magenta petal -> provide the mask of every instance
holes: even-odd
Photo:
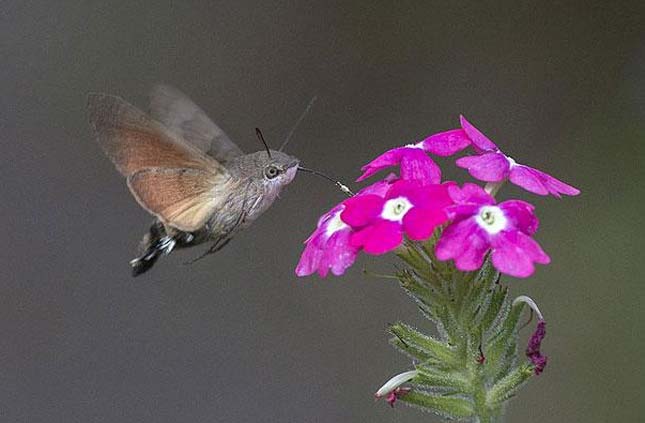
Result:
[[[473,144],[478,152],[485,152],[498,151],[499,149],[493,142],[474,126],[462,115],[460,117],[460,121],[462,128],[466,133],[471,140]]]
[[[448,188],[448,192],[453,201],[458,204],[471,203],[480,205],[491,204],[495,204],[495,199],[482,188],[478,185],[471,183],[465,183],[461,189],[456,185],[450,185]]]
[[[446,208],[454,203],[448,192],[449,187],[454,185],[450,184],[436,184],[425,186],[415,189],[409,191],[407,196],[412,203],[417,207],[428,209],[440,210]]]
[[[326,277],[330,268],[334,275],[341,275],[349,267],[353,264],[358,253],[358,249],[350,245],[349,240],[351,231],[348,227],[347,229],[337,231],[328,238],[322,229],[317,229],[309,239],[296,268],[296,275],[301,277],[310,275],[316,272],[322,277]]]
[[[489,244],[487,239],[473,218],[469,218],[461,221],[453,223],[444,230],[435,250],[436,257],[442,261],[453,259],[458,270],[465,271],[470,271],[475,270],[481,267],[483,263],[485,255],[489,248]]]
[[[387,221],[381,221],[373,225],[368,226],[352,234],[350,238],[350,245],[357,247],[362,247],[367,254],[378,255],[386,253],[394,249],[400,245],[403,240],[403,236],[401,230],[401,225],[395,222]]]
[[[548,264],[550,260],[549,256],[542,250],[538,243],[529,236],[519,231],[502,231],[494,237],[493,241],[492,260],[493,265],[501,272],[509,275],[521,278],[527,277],[533,274],[534,270],[533,262],[544,264]]]
[[[401,147],[392,149],[382,154],[361,168],[364,173],[357,179],[357,183],[361,181],[368,178],[379,171],[388,167],[394,166],[399,164],[401,159],[402,154],[402,150],[409,149],[406,147]]]
[[[410,193],[418,189],[423,189],[424,185],[421,181],[415,180],[400,179],[391,185],[391,187],[384,198],[389,199],[400,197],[409,197]]]
[[[506,179],[509,174],[510,164],[504,154],[492,152],[494,153],[487,153],[477,156],[468,156],[460,158],[456,162],[457,166],[467,169],[472,176],[479,180],[489,182],[500,182]]]
[[[306,245],[296,268],[296,275],[301,276],[306,276],[317,272],[321,277],[325,277],[330,269],[336,275],[342,274],[354,261],[359,250],[349,244],[349,238],[352,230],[349,226],[344,226],[331,228],[334,233],[328,234],[330,221],[338,216],[344,208],[344,204],[341,203],[322,216],[319,220],[318,226],[305,243]]]
[[[456,129],[435,134],[426,138],[421,142],[425,151],[444,157],[453,155],[469,146],[471,142],[466,133],[463,129]]]
[[[550,194],[554,196],[559,198],[561,194],[573,196],[577,195],[581,192],[578,189],[559,180],[541,171],[528,166],[519,165],[527,169],[539,178]]]
[[[396,175],[390,174],[384,179],[366,187],[360,190],[355,196],[359,196],[371,194],[383,197],[391,186],[393,182],[397,180]]]
[[[366,225],[374,218],[380,214],[383,206],[384,200],[382,197],[371,194],[365,195],[355,196],[345,200],[345,208],[341,214],[341,220],[352,227],[361,227]]]
[[[549,190],[544,184],[542,180],[527,167],[522,165],[515,165],[510,169],[509,179],[512,183],[519,186],[532,193],[540,195],[549,195]]]
[[[478,213],[481,207],[480,205],[476,204],[456,204],[446,208],[445,210],[449,219],[456,221],[460,221],[466,218],[469,218]]]
[[[407,180],[416,180],[428,184],[438,184],[441,180],[441,171],[438,165],[421,149],[408,149],[402,156],[400,164],[400,170],[401,178]]]
[[[306,245],[296,268],[296,274],[299,276],[305,276],[310,275],[318,271],[321,277],[325,277],[328,270],[328,266],[320,265],[325,252],[327,237],[325,232],[328,222],[336,216],[344,207],[342,203],[333,208],[319,219],[318,224],[316,229],[305,242]]]
[[[358,249],[350,245],[350,240],[351,230],[340,230],[333,234],[327,241],[318,271],[321,276],[326,276],[320,272],[326,268],[331,269],[332,273],[336,276],[342,275],[354,262],[358,253]]]
[[[428,239],[432,234],[437,226],[443,223],[447,220],[446,213],[441,209],[432,210],[414,207],[406,214],[403,220],[403,225],[405,232],[409,238],[416,241],[420,241]]]
[[[320,276],[325,277],[327,273],[326,269],[320,268],[321,259],[324,253],[318,246],[311,242],[314,237],[310,237],[309,241],[305,247],[295,271],[297,276],[301,277],[310,275],[317,271],[319,272]]]
[[[393,184],[386,196],[386,200],[399,197],[405,197],[416,207],[431,209],[442,209],[453,204],[453,202],[448,192],[449,187],[457,186],[454,183],[434,184],[427,185],[415,180],[400,180]]]
[[[344,203],[340,203],[319,218],[317,225],[317,229],[310,237],[306,242],[308,242],[315,236],[319,233],[324,230],[328,221],[332,219],[339,213],[343,210],[345,206]]]
[[[424,152],[421,149],[412,147],[399,147],[390,150],[382,154],[361,168],[364,173],[357,179],[357,183],[388,167],[399,165],[406,156],[410,154],[414,155],[417,152]]]
[[[504,214],[509,221],[511,226],[523,232],[528,235],[534,234],[537,230],[540,222],[534,213],[534,206],[526,202],[519,200],[508,200],[499,204],[500,209],[504,212]]]

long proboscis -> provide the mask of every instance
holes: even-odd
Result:
[[[354,194],[348,186],[335,179],[321,172],[311,169],[300,166],[298,166],[297,170],[319,176],[332,182],[345,194],[349,197],[353,196]]]
[[[295,131],[305,117],[308,113],[317,99],[317,96],[313,96],[305,109],[291,129],[282,145],[280,147],[278,151],[282,152],[287,145],[291,139]]]

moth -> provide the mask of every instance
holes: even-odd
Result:
[[[209,242],[213,243],[198,259],[221,250],[240,230],[249,226],[272,205],[284,187],[293,181],[298,169],[318,173],[300,166],[297,158],[282,152],[286,141],[279,150],[270,150],[258,129],[257,132],[266,149],[246,155],[195,103],[177,89],[161,84],[152,90],[149,115],[119,97],[100,93],[89,94],[87,106],[90,123],[100,147],[126,180],[129,190],[140,206],[155,217],[140,244],[138,256],[130,262],[133,276],[138,276],[149,270],[161,256],[170,254],[174,249],[190,247]]]

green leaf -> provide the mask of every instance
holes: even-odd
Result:
[[[431,410],[438,414],[451,419],[466,419],[474,416],[474,408],[473,403],[463,398],[451,397],[429,394],[414,390],[399,398],[401,401],[427,409]]]
[[[485,304],[486,288],[486,284],[482,282],[473,282],[465,297],[461,302],[459,314],[463,325],[472,327],[476,323],[474,319],[477,310]]]
[[[499,274],[492,266],[489,259],[487,259],[480,270],[475,272],[454,272],[458,275],[462,275],[457,279],[456,283],[466,285],[459,292],[462,296],[458,298],[459,312],[460,320],[463,326],[472,328],[476,326],[479,320],[478,316],[482,315],[490,302],[490,298],[493,292],[493,287],[499,278]]]
[[[486,369],[486,373],[489,378],[494,381],[498,380],[514,363],[517,349],[517,331],[520,317],[525,303],[521,303],[510,307],[510,311],[497,325],[496,332],[487,343],[485,352],[490,364]]]
[[[479,324],[482,333],[486,333],[491,327],[497,318],[507,297],[508,289],[501,285],[497,285],[494,290],[488,304],[483,312],[483,316]]]
[[[461,372],[457,371],[445,370],[429,367],[424,363],[417,366],[418,375],[409,383],[430,388],[431,387],[449,387],[460,393],[465,394],[470,390],[470,383]]]
[[[442,342],[421,333],[406,324],[400,322],[390,326],[389,331],[393,334],[409,348],[419,350],[429,357],[434,358],[444,363],[449,366],[458,366],[459,362],[452,349]]]
[[[503,378],[515,364],[517,356],[517,341],[516,337],[512,337],[507,344],[506,349],[502,351],[501,357],[499,358],[497,368],[498,369],[496,373],[492,375],[492,380],[496,382]]]
[[[533,367],[530,363],[525,363],[514,369],[492,387],[487,394],[487,405],[491,408],[495,408],[515,395],[519,389],[533,374]]]
[[[449,344],[456,345],[464,336],[464,334],[457,318],[454,313],[453,308],[446,304],[435,305],[434,311],[433,310],[438,319],[437,324],[440,330],[443,330],[447,336]]]
[[[434,285],[426,281],[418,274],[414,271],[410,270],[405,270],[397,273],[397,276],[403,288],[418,301],[427,305],[431,305],[443,301],[442,295]]]
[[[411,358],[419,361],[420,362],[425,362],[435,358],[425,351],[415,345],[405,343],[404,341],[397,337],[390,338],[390,344]]]

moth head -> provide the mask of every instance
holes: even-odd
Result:
[[[290,183],[294,178],[298,168],[299,160],[296,158],[280,151],[271,150],[271,156],[269,157],[260,155],[259,157],[262,161],[262,177],[266,183],[284,185]]]
[[[256,168],[261,169],[262,174],[261,176],[266,184],[273,186],[280,185],[285,185],[291,182],[294,178],[298,168],[299,160],[294,157],[282,152],[281,149],[277,151],[270,149],[260,129],[256,127],[256,134],[259,140],[265,147],[265,152],[257,152],[252,155]]]

